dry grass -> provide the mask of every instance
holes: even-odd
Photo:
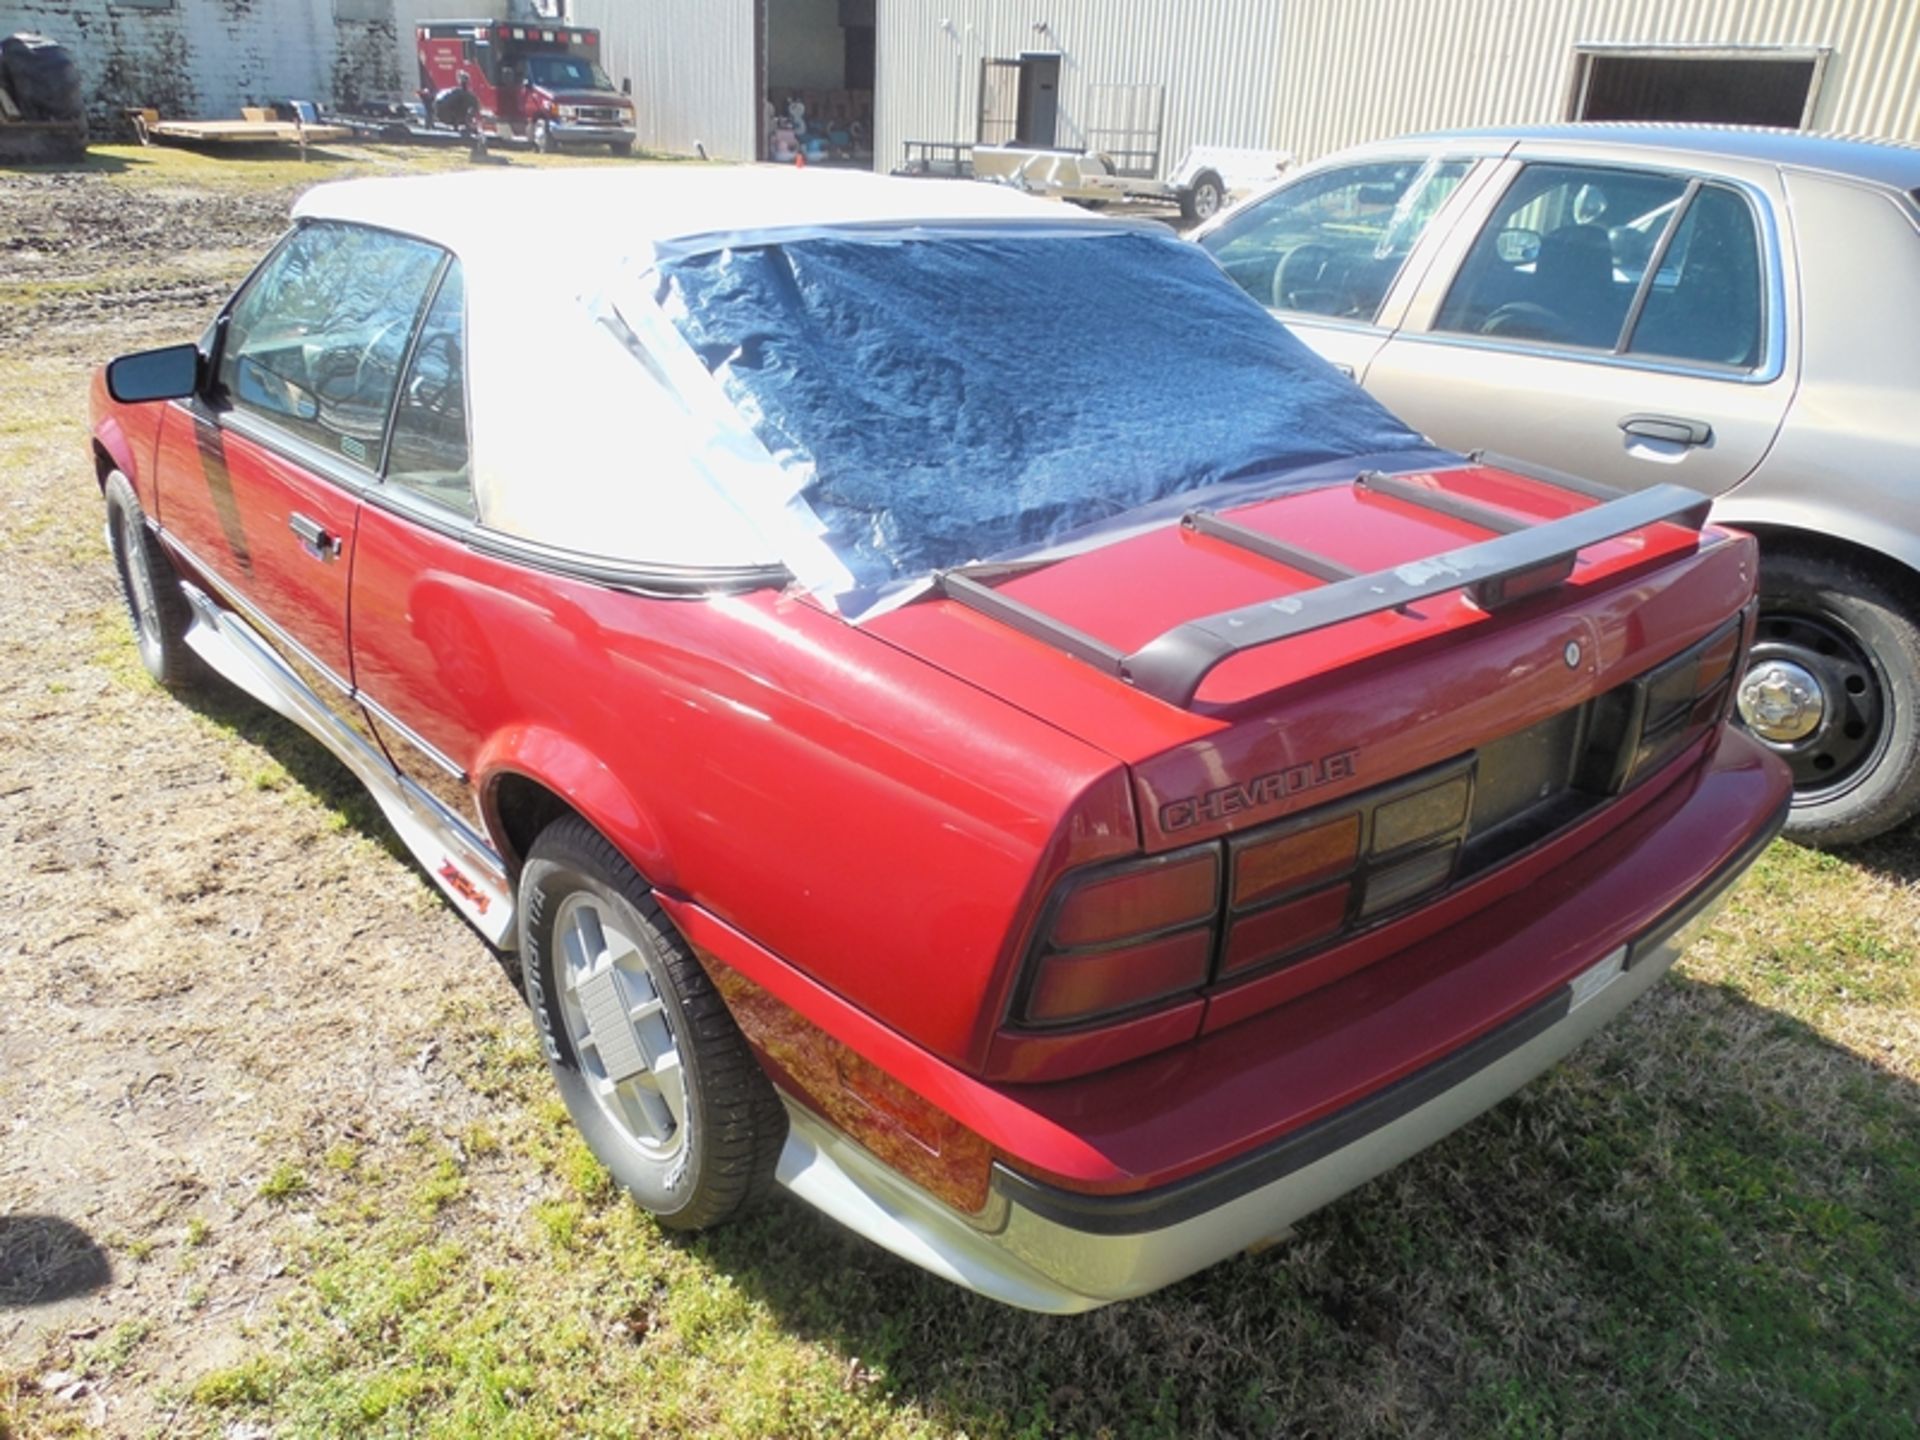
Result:
[[[737,1229],[690,1242],[665,1236],[611,1188],[554,1101],[510,980],[396,851],[369,804],[310,741],[239,699],[172,700],[144,680],[116,609],[84,447],[84,374],[112,350],[196,333],[211,302],[274,231],[297,184],[344,170],[453,162],[355,153],[311,166],[108,151],[87,175],[0,175],[0,504],[0,646],[0,1213],[0,1435],[646,1434],[651,1435],[1913,1435],[1920,1424],[1920,840],[1910,836],[1843,861],[1776,846],[1673,980],[1567,1065],[1427,1154],[1307,1222],[1295,1244],[1229,1263],[1158,1296],[1069,1321],[997,1309],[909,1270],[787,1201]],[[95,237],[118,223],[138,258]]]

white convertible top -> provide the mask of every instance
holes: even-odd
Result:
[[[1085,235],[1167,231],[1151,222],[1110,219],[1001,187],[952,181],[883,178],[858,172],[689,164],[459,172],[439,176],[350,180],[314,188],[296,203],[295,218],[364,224],[416,236],[458,256],[466,284],[470,471],[481,527],[542,547],[613,566],[698,571],[783,566],[817,594],[836,594],[848,580],[790,474],[776,464],[660,307],[648,274],[661,259],[825,234],[890,242],[957,234]]]
[[[884,177],[855,171],[764,166],[664,164],[527,171],[492,169],[419,177],[357,179],[323,185],[308,191],[294,207],[295,218],[328,218],[381,227],[424,238],[461,256],[469,267],[495,257],[522,268],[529,262],[566,263],[594,252],[607,259],[635,258],[654,250],[679,252],[772,239],[783,232],[876,227],[891,230],[1001,224],[1070,225],[1111,229],[1141,224],[1104,218],[1002,186]],[[685,244],[704,238],[719,243],[710,247]]]

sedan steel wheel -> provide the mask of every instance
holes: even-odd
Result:
[[[616,914],[591,893],[575,892],[564,899],[555,917],[561,1017],[595,1101],[617,1129],[645,1158],[659,1163],[684,1151],[688,1134],[688,1098],[677,1038],[639,942],[623,928]]]
[[[1738,697],[1739,714],[1749,731],[1787,760],[1802,798],[1818,798],[1847,788],[1877,761],[1887,741],[1885,683],[1871,654],[1847,628],[1824,617],[1784,612],[1763,613]]]

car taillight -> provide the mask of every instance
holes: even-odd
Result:
[[[1254,832],[1229,841],[1234,884],[1219,971],[1222,978],[1312,950],[1358,921],[1373,921],[1444,886],[1454,874],[1472,792],[1470,767],[1459,763],[1375,793],[1344,813],[1310,817],[1276,832]]]
[[[1068,876],[1044,912],[1011,1017],[1017,1026],[1044,1030],[1112,1019],[1197,994],[1208,985],[1294,964],[1378,924],[1513,855],[1662,767],[1727,716],[1745,631],[1743,615],[1655,669],[1588,701],[1414,776],[1384,784],[1305,814],[1156,857],[1097,867]]]
[[[1679,656],[1650,672],[1638,684],[1643,699],[1637,742],[1626,771],[1625,783],[1630,785],[1652,773],[1726,715],[1744,634],[1743,616]]]
[[[1118,1014],[1200,987],[1208,978],[1215,938],[1220,886],[1220,847],[1208,845],[1086,874],[1055,896],[1044,923],[1018,1015],[1027,1025],[1054,1026]]]

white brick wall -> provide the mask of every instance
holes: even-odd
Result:
[[[67,47],[78,63],[95,124],[120,125],[122,107],[150,105],[168,116],[236,118],[241,106],[296,98],[334,104],[411,87],[411,62],[403,72],[400,57],[412,55],[410,38],[403,48],[394,19],[395,0],[343,0],[344,16],[336,19],[333,0],[0,0],[0,35],[28,29],[49,35]]]

